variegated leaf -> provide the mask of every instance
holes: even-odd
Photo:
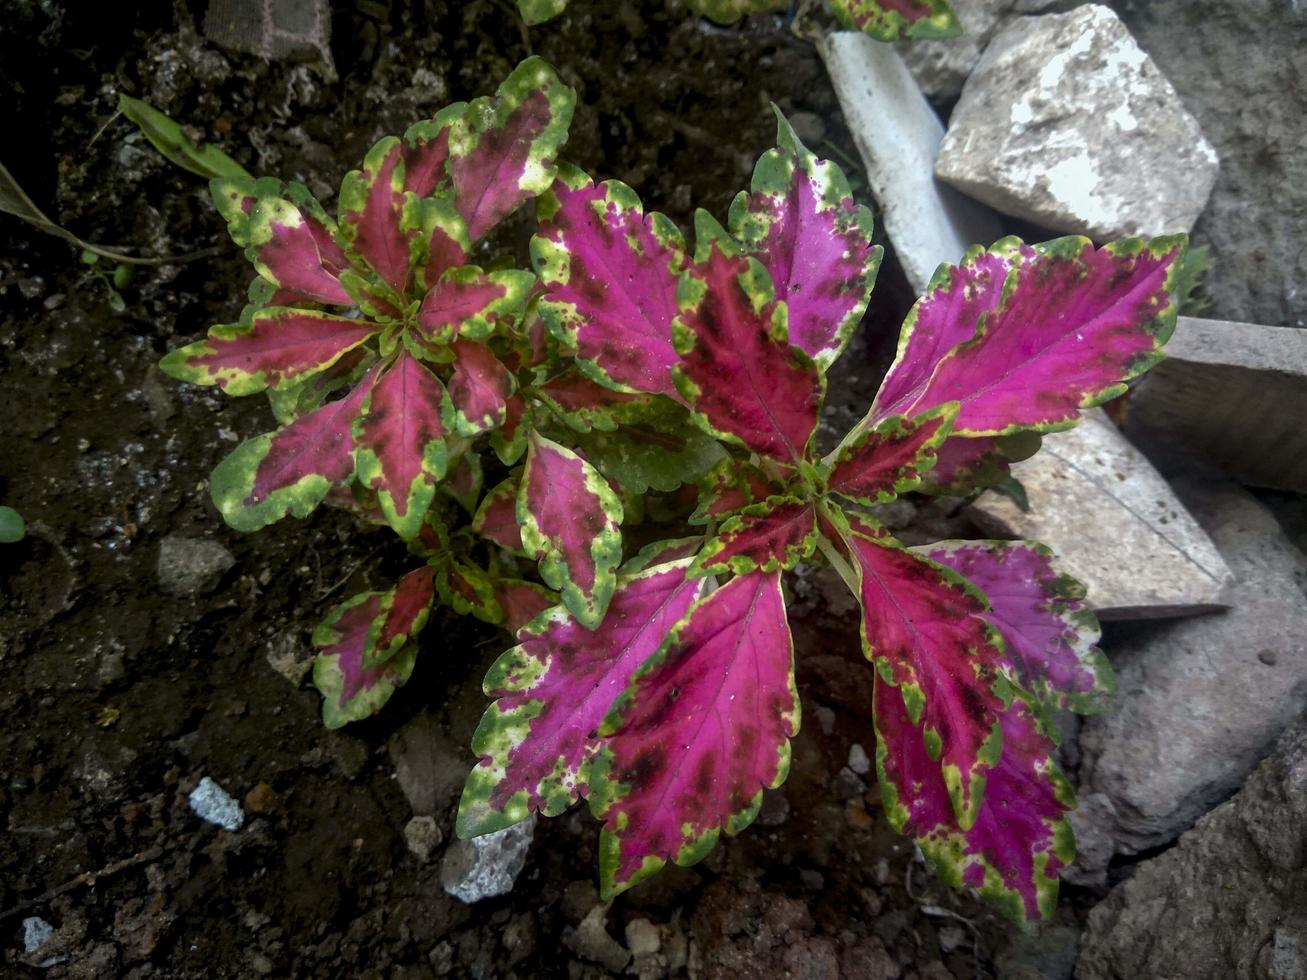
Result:
[[[615,431],[620,424],[637,422],[649,412],[652,398],[620,392],[597,384],[578,370],[571,369],[533,388],[532,394],[543,401],[564,423],[577,432],[586,433],[596,429],[607,432]]]
[[[831,7],[841,24],[848,29],[861,31],[881,41],[893,41],[904,37],[919,40],[955,37],[962,32],[963,26],[945,0],[830,0]]]
[[[945,439],[958,409],[955,404],[948,404],[911,419],[893,416],[859,430],[853,439],[845,442],[835,456],[828,480],[829,489],[852,500],[869,505],[888,501],[919,486],[923,477],[935,466],[936,450]]]
[[[410,677],[417,653],[417,646],[411,643],[375,667],[364,667],[363,658],[369,635],[377,619],[382,616],[382,593],[369,592],[357,595],[336,608],[313,633],[313,642],[321,650],[314,661],[313,682],[324,697],[322,712],[325,726],[334,729],[375,714]]]
[[[761,470],[749,463],[726,457],[710,470],[699,483],[698,505],[687,523],[698,525],[724,519],[750,505],[762,502],[779,490]]]
[[[397,296],[404,297],[412,280],[412,272],[423,243],[418,230],[421,224],[420,204],[416,195],[405,191],[404,147],[399,137],[389,136],[374,145],[365,158],[362,169],[349,172],[342,181],[338,205],[340,234],[351,250],[358,255]],[[406,207],[416,216],[406,219],[404,215]]]
[[[472,530],[486,539],[507,550],[517,554],[525,555],[522,544],[520,527],[518,523],[516,510],[520,477],[514,476],[505,480],[487,492],[478,507],[471,524]]]
[[[515,321],[523,315],[526,301],[535,278],[531,273],[518,270],[508,270],[486,273],[476,266],[462,266],[448,271],[430,288],[423,300],[416,322],[422,342],[432,346],[448,344],[457,337],[472,341],[484,340],[494,333],[498,323]]]
[[[773,497],[764,502],[747,507],[723,523],[717,533],[699,553],[692,568],[692,575],[703,575],[729,572],[739,575],[755,571],[774,572],[791,568],[814,552],[818,533],[812,503],[795,498]]]
[[[507,400],[516,388],[513,376],[486,345],[466,340],[456,340],[448,346],[454,357],[454,370],[448,384],[448,390],[455,409],[455,427],[459,434],[469,437],[503,425],[507,417]]]

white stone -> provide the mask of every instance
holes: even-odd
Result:
[[[1189,231],[1206,203],[1220,168],[1216,154],[1172,87],[1110,8],[1090,3],[1069,13],[1015,19],[993,40],[968,80],[939,150],[936,176],[996,209],[1058,231],[1083,234],[1100,241]]]
[[[45,920],[39,917],[29,917],[22,920],[24,952],[30,954],[36,952],[39,948],[53,937],[55,930],[53,926]]]
[[[886,230],[911,286],[921,294],[940,263],[957,262],[971,244],[990,244],[1003,234],[997,218],[987,209],[940,184],[932,176],[944,128],[894,47],[875,41],[860,32],[838,32],[823,37],[818,46],[864,166]]]
[[[238,831],[243,824],[244,813],[237,801],[220,786],[209,777],[205,776],[187,798],[191,810],[202,819],[232,832]]]
[[[1117,852],[1130,854],[1167,843],[1236,789],[1307,705],[1307,557],[1294,548],[1273,515],[1246,492],[1234,486],[1180,483],[1176,486],[1236,574],[1231,611],[1169,624],[1128,637],[1108,648],[1117,672],[1117,693],[1107,714],[1086,720],[1081,733],[1083,795],[1102,794],[1112,805],[1100,807],[1099,816],[1110,822],[1103,830],[1117,840]]]
[[[850,746],[848,758],[848,768],[858,775],[863,777],[870,772],[870,760],[863,746],[857,742]]]
[[[1009,497],[991,490],[981,495],[970,508],[970,515],[983,528],[995,535],[1041,541],[1061,556],[1060,567],[1088,586],[1088,602],[1103,619],[1151,618],[1185,615],[1221,607],[1232,576],[1218,550],[1148,460],[1126,440],[1100,409],[1094,409],[1073,430],[1045,435],[1041,450],[1030,459],[1012,465],[1012,473],[1024,486],[1031,509],[1024,511]]]
[[[533,813],[527,820],[502,830],[467,840],[455,840],[446,851],[441,865],[441,880],[446,892],[461,901],[469,904],[510,892],[525,863],[532,840],[537,818]]]

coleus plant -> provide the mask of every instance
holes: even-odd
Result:
[[[555,816],[583,797],[602,824],[599,873],[607,896],[628,888],[671,861],[689,865],[755,819],[765,789],[783,783],[800,717],[783,577],[801,561],[833,566],[860,601],[885,814],[953,885],[974,887],[1020,921],[1049,913],[1060,868],[1071,859],[1070,790],[1051,759],[1053,710],[1096,711],[1111,684],[1082,588],[1035,542],[954,541],[908,550],[875,518],[875,506],[905,492],[960,493],[1003,479],[1007,463],[1154,364],[1175,320],[1173,295],[1184,239],[1129,240],[1097,249],[1082,237],[1029,246],[1009,238],[940,269],[902,327],[898,356],[866,417],[828,454],[814,445],[827,374],[865,312],[880,260],[869,211],[855,203],[841,170],[806,150],[786,122],[722,225],[699,211],[693,253],[669,218],[645,211],[633,189],[557,161],[575,98],[545,63],[530,58],[489,98],[456,105],[376,146],[342,185],[336,221],[300,185],[265,179],[215,180],[214,196],[258,273],[242,318],[164,359],[174,375],[240,395],[267,390],[281,428],[243,444],[215,470],[211,494],[229,523],[247,531],[329,501],[396,530],[420,562],[391,589],[361,593],[339,605],[317,631],[315,676],[329,726],[371,715],[409,675],[434,600],[516,632],[518,643],[493,665],[484,687],[495,700],[479,725],[457,827],[465,837],[500,830],[536,812]],[[492,229],[534,195],[537,219],[529,273],[494,255]],[[630,554],[637,524],[655,541]]]
[[[828,0],[831,10],[844,28],[865,33],[878,40],[893,41],[901,38],[932,39],[952,37],[962,33],[962,25],[946,0]],[[749,15],[788,10],[795,0],[687,0],[687,5],[696,13],[720,24],[732,24]],[[562,14],[570,0],[518,0],[519,13],[529,26],[542,23]]]

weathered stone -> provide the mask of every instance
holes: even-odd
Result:
[[[969,510],[978,525],[999,536],[1038,540],[1052,548],[1061,558],[1061,567],[1087,586],[1089,603],[1103,619],[1150,618],[1186,615],[1224,606],[1223,594],[1232,575],[1215,547],[1149,462],[1121,434],[1101,410],[1094,409],[1075,429],[1045,436],[1042,449],[1032,458],[1012,466],[1012,473],[1025,487],[1030,507],[1026,513],[1009,497],[993,491],[982,494]]]
[[[188,803],[192,811],[203,820],[221,827],[230,832],[238,831],[244,822],[244,813],[239,804],[229,793],[209,777],[205,775],[188,797]]]
[[[972,243],[990,243],[1002,235],[996,216],[983,207],[933,180],[932,171],[945,130],[894,47],[855,32],[836,32],[820,40],[819,47],[848,126],[865,167],[868,181],[879,206],[884,226],[911,286],[922,293],[938,264],[958,261]]]
[[[1130,422],[1215,464],[1245,483],[1307,493],[1307,333],[1297,329],[1181,317],[1167,349],[1167,358],[1150,373],[1132,396]]]
[[[1100,813],[1112,823],[1098,829],[1116,838],[1116,852],[1129,854],[1167,843],[1236,789],[1273,745],[1275,738],[1307,708],[1307,605],[1303,590],[1307,558],[1293,547],[1270,511],[1236,486],[1180,482],[1176,488],[1213,539],[1236,576],[1231,611],[1151,629],[1113,644],[1109,651],[1117,671],[1117,692],[1108,714],[1086,720],[1081,735],[1083,789],[1106,796],[1112,805]]]
[[[156,569],[160,587],[168,595],[183,596],[205,594],[214,590],[235,563],[235,559],[225,547],[214,541],[170,535],[161,540]]]
[[[957,98],[969,76],[992,38],[1014,17],[1022,13],[1037,13],[1052,5],[1053,0],[952,0],[951,5],[963,26],[963,32],[956,37],[937,40],[922,40],[908,39],[898,43],[897,48],[924,93],[932,100],[945,101]]]
[[[1078,927],[1051,923],[1026,932],[1013,931],[1012,939],[995,956],[995,973],[1004,980],[1071,980],[1074,971],[1081,934]]]
[[[1185,980],[1252,978],[1259,980],[1301,980],[1307,976],[1307,771],[1307,725],[1299,724],[1281,738],[1275,752],[1252,774],[1239,794],[1205,816],[1171,850],[1145,863],[1090,913],[1076,971],[1081,980],[1116,980],[1127,977]]]
[[[314,654],[296,631],[283,631],[267,641],[265,659],[271,668],[297,688],[303,683],[313,666]]]
[[[510,892],[527,859],[537,818],[533,813],[527,820],[502,830],[468,840],[455,840],[446,850],[441,867],[441,883],[447,893],[465,903],[469,904]]]
[[[649,920],[644,918],[637,918],[628,923],[625,928],[625,934],[627,945],[633,955],[637,957],[654,955],[659,952],[661,945],[661,937],[658,927]]]
[[[390,742],[388,748],[400,785],[415,815],[422,816],[437,815],[449,805],[461,790],[471,764],[465,750],[451,738],[439,721],[425,712],[407,723]]]
[[[1122,14],[1134,35],[1180,92],[1221,158],[1221,172],[1206,209],[1193,229],[1196,242],[1210,243],[1215,264],[1204,280],[1204,292],[1212,302],[1210,316],[1300,327],[1307,326],[1307,250],[1303,246],[1307,215],[1307,131],[1302,110],[1307,103],[1307,5],[1279,0],[1151,0],[1123,5]]]
[[[1219,169],[1217,156],[1171,86],[1109,8],[1087,4],[1070,13],[1016,19],[992,41],[967,82],[939,151],[936,176],[996,209],[1059,231],[1084,234],[1098,240],[1188,231],[1204,207]]]
[[[330,50],[331,12],[328,0],[209,0],[202,31],[209,40],[232,49],[269,58],[311,59],[320,58],[328,67],[333,64]]]
[[[631,959],[631,953],[608,933],[605,924],[608,907],[607,903],[594,906],[578,926],[565,928],[562,935],[563,943],[583,958],[599,964],[613,974],[620,973]]]
[[[409,851],[420,861],[425,863],[443,841],[443,832],[433,816],[415,816],[409,820],[404,829],[405,841]]]

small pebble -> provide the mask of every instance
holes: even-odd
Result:
[[[641,918],[630,921],[626,926],[625,931],[626,944],[632,954],[636,957],[653,955],[659,952],[661,945],[661,937],[657,926],[647,919]]]
[[[202,819],[232,832],[239,830],[243,823],[244,813],[235,799],[206,775],[188,797],[190,808]]]
[[[24,949],[27,954],[33,953],[52,937],[55,931],[54,927],[44,919],[35,916],[26,918],[22,921]]]
[[[855,742],[850,748],[848,758],[848,766],[856,775],[865,776],[870,772],[870,761],[862,745]]]

